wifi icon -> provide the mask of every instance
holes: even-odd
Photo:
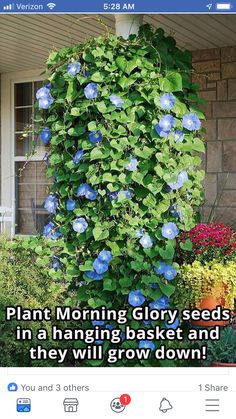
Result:
[[[55,8],[56,4],[54,3],[48,3],[47,6],[50,10],[53,10]]]

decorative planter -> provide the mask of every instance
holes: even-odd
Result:
[[[236,363],[229,363],[217,362],[213,362],[209,365],[212,367],[226,367],[224,368],[232,367],[236,367]]]
[[[225,300],[222,296],[222,292],[221,288],[217,288],[214,292],[213,290],[214,295],[208,296],[203,298],[197,308],[201,310],[208,309],[208,310],[212,310],[216,308],[217,306],[221,306],[226,309],[225,304]],[[221,326],[225,326],[230,322],[226,321],[215,321],[211,320],[207,321],[203,320],[198,320],[200,321],[193,321],[190,323],[194,326],[207,327]]]

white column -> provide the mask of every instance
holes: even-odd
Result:
[[[142,24],[143,19],[143,15],[141,14],[115,14],[116,28],[116,33],[118,36],[122,36],[125,40],[126,39],[132,34],[138,34],[139,29]]]

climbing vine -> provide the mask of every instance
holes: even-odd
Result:
[[[67,304],[93,308],[127,308],[130,312],[133,307],[147,305],[151,308],[164,308],[169,306],[171,297],[175,290],[174,283],[178,268],[175,258],[176,239],[180,231],[187,231],[195,225],[195,208],[201,204],[203,171],[198,169],[201,160],[197,153],[205,151],[201,135],[201,120],[205,118],[198,108],[197,85],[191,84],[191,53],[178,49],[174,40],[159,29],[154,32],[146,25],[141,28],[139,36],[132,35],[127,41],[112,34],[92,39],[82,44],[52,52],[47,61],[47,82],[37,93],[39,113],[36,120],[39,125],[39,134],[42,141],[50,147],[46,159],[48,166],[48,176],[53,177],[54,183],[44,205],[52,218],[43,230],[48,244],[47,250],[38,247],[39,263],[43,267],[49,267],[51,275],[59,279],[65,277],[76,297],[66,300]],[[157,342],[127,342],[123,340],[121,346],[145,346],[153,350]],[[115,325],[102,323],[98,326],[111,328]],[[132,326],[137,329],[140,325],[132,320]],[[83,327],[91,327],[91,322],[86,322]],[[76,342],[77,347],[83,346],[83,342]],[[150,321],[142,326],[150,328]],[[105,348],[109,347],[109,342],[103,342]],[[97,365],[95,361],[87,361],[91,365]]]

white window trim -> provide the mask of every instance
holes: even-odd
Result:
[[[13,225],[12,227],[13,235],[15,235],[15,207],[16,203],[15,196],[15,160],[14,149],[15,145],[14,132],[14,84],[19,83],[39,81],[45,79],[42,74],[44,70],[40,69],[35,70],[23,71],[7,73],[1,75],[1,205],[12,209],[13,219]],[[42,160],[42,156],[35,156],[30,160],[35,161]],[[22,161],[27,160],[23,158]]]

